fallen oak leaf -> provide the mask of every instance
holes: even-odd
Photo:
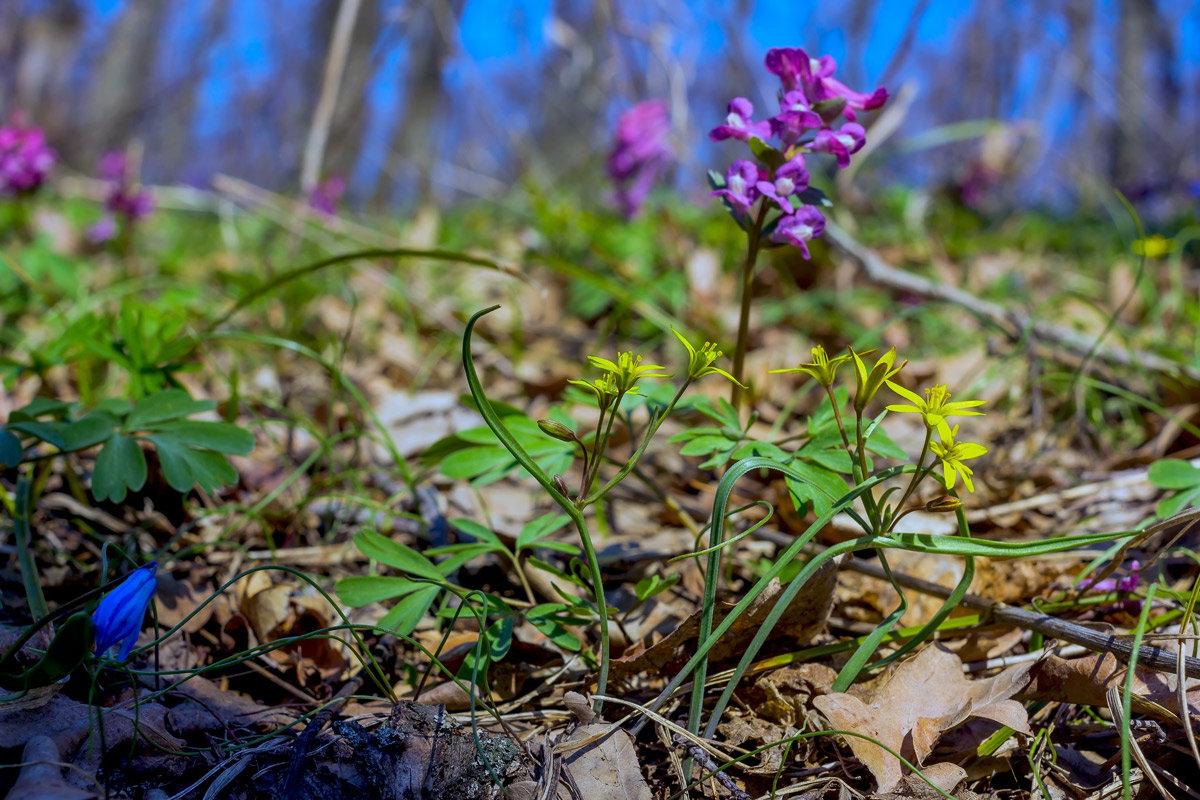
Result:
[[[1032,735],[1024,707],[1012,698],[1026,683],[1031,664],[1017,664],[990,678],[968,680],[963,674],[961,660],[951,652],[935,645],[922,649],[917,656],[902,663],[865,701],[847,693],[833,693],[815,698],[814,705],[836,728],[874,739],[918,765],[928,756],[942,734],[972,718],[986,719],[1028,735]],[[846,738],[851,749],[877,780],[879,793],[890,792],[903,777],[902,761],[872,741],[854,736]]]

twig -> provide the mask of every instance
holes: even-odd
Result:
[[[748,793],[741,789],[725,771],[721,770],[707,753],[700,747],[687,739],[679,733],[675,733],[672,738],[676,745],[685,749],[690,757],[719,781],[731,794],[737,800],[750,800]]]
[[[1062,640],[1098,653],[1112,653],[1128,663],[1133,653],[1132,642],[1127,639],[1061,620],[1046,614],[994,602],[980,596],[968,593],[960,600],[960,606],[976,610],[995,621],[1038,632],[1045,636]],[[1138,665],[1160,672],[1176,672],[1179,667],[1177,654],[1159,648],[1145,645],[1138,650],[1137,659]],[[893,576],[900,585],[934,596],[948,598],[953,590],[944,586],[893,570]],[[887,578],[883,570],[875,564],[857,559],[847,559],[844,566],[866,575],[883,579]],[[1200,658],[1184,657],[1184,671],[1188,677],[1200,678]]]
[[[301,178],[301,188],[306,194],[316,186],[341,83],[352,33],[360,5],[360,0],[341,0],[325,66],[321,91],[304,151]]]
[[[1055,343],[1080,356],[1087,357],[1089,353],[1110,363],[1126,367],[1139,367],[1161,373],[1180,374],[1194,381],[1200,381],[1200,369],[1147,352],[1104,345],[1095,346],[1094,338],[1073,329],[1034,318],[1020,311],[983,300],[962,289],[942,285],[892,266],[833,222],[828,222],[824,236],[862,266],[869,280],[888,288],[958,305],[975,315],[991,322],[1004,331],[1011,340],[1018,341],[1026,330],[1034,338]]]

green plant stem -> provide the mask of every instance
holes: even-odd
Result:
[[[760,244],[761,232],[769,208],[765,199],[760,205],[759,212],[752,227],[747,232],[747,253],[742,272],[739,323],[733,363],[733,375],[736,380],[732,387],[731,404],[736,410],[740,407],[743,391],[739,384],[743,384],[744,367],[748,338],[748,332],[753,283]]]
[[[30,525],[30,513],[31,481],[28,476],[23,476],[18,480],[14,516],[15,544],[19,566],[30,612],[34,620],[49,616],[49,610],[40,583],[32,549]]]
[[[862,412],[856,412],[856,450],[851,457],[856,459],[856,468],[858,473],[855,477],[857,483],[861,483],[867,478],[866,453],[862,422]],[[876,533],[882,533],[882,528],[878,508],[875,502],[873,492],[867,491],[862,496],[864,505],[873,528]]]
[[[579,506],[556,488],[552,480],[506,427],[487,397],[475,369],[471,355],[471,336],[475,325],[481,317],[500,307],[495,305],[475,313],[468,322],[463,334],[462,357],[469,389],[486,423],[501,443],[534,478],[571,519],[579,535],[593,585],[593,592],[599,620],[600,654],[599,673],[597,679],[597,694],[606,693],[610,658],[607,604],[604,596],[602,575],[598,559],[586,521]],[[597,700],[593,707],[599,714],[603,703]],[[632,470],[632,463],[626,466]]]
[[[895,508],[899,513],[902,509],[928,471],[923,469],[924,460],[929,451],[932,433],[932,428],[927,427],[921,452],[915,463],[917,467],[917,471],[913,473],[912,477],[904,493]],[[888,531],[892,530],[900,517],[895,516],[888,527]]]
[[[594,493],[585,499],[581,507],[585,507],[599,500],[626,477],[637,465],[647,449],[650,442],[667,417],[681,398],[691,382],[690,376],[679,388],[667,407],[659,415],[652,417],[651,421],[647,428],[645,438],[631,457],[612,478]]]
[[[597,435],[591,460],[591,466],[586,476],[586,480],[582,486],[577,503],[585,505],[584,500],[589,494],[599,475],[599,467],[607,450],[607,446],[611,436],[611,431],[620,410],[620,403],[624,396],[624,393],[618,395],[612,406],[607,419],[603,425],[603,431],[599,430],[601,423],[598,422]]]
[[[833,391],[832,386],[824,386],[825,390],[829,398],[835,417],[835,421],[844,444],[853,459],[854,454],[852,450],[848,435],[845,428],[839,404]]]

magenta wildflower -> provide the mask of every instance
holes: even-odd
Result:
[[[0,195],[17,195],[33,192],[44,183],[56,161],[56,152],[46,144],[44,133],[40,127],[26,125],[23,114],[14,114],[9,124],[0,128]]]
[[[761,194],[775,201],[781,208],[785,214],[791,214],[793,210],[789,197],[804,190],[809,185],[809,174],[805,167],[804,157],[798,154],[778,168],[772,181],[760,180],[755,186]]]
[[[122,225],[129,226],[147,217],[153,212],[155,205],[149,191],[139,186],[133,169],[126,154],[120,151],[106,153],[100,161],[98,170],[101,178],[106,183],[104,206],[107,214],[88,231],[89,238],[96,243],[102,243],[115,237],[118,231],[117,219],[122,219]]]
[[[311,209],[332,217],[336,212],[337,206],[344,194],[346,186],[344,178],[335,175],[327,178],[313,187],[309,194],[308,202]]]
[[[809,241],[823,233],[825,226],[825,219],[815,207],[807,205],[803,205],[793,213],[780,218],[776,228],[770,237],[773,242],[793,245],[799,248],[806,259],[811,258],[807,245]]]
[[[850,155],[860,150],[865,143],[865,129],[857,123],[846,123],[837,131],[827,128],[820,130],[809,147],[810,151],[830,153],[836,157],[838,167],[843,169],[850,164]]]
[[[709,134],[711,140],[720,141],[731,138],[747,141],[752,137],[764,140],[771,134],[771,124],[767,121],[754,122],[752,118],[753,112],[753,104],[745,98],[739,97],[730,101],[727,107],[727,114],[725,123],[716,127]]]
[[[856,120],[856,111],[875,109],[883,105],[888,97],[887,90],[881,87],[869,94],[855,92],[833,77],[837,67],[836,61],[828,56],[812,59],[802,48],[773,48],[766,54],[765,63],[768,70],[779,77],[785,93],[800,89],[810,104],[842,98],[846,104],[842,112],[848,121]]]
[[[664,173],[674,157],[669,144],[670,122],[667,104],[664,100],[655,99],[639,103],[622,114],[617,123],[613,149],[608,160],[608,173],[616,185],[615,200],[627,219],[635,216],[656,180]]]
[[[104,656],[113,646],[121,645],[117,660],[123,661],[128,657],[140,632],[143,619],[156,588],[155,574],[157,563],[153,561],[132,572],[115,588],[102,599],[92,616],[95,624],[95,651],[98,656]]]
[[[769,121],[774,134],[779,136],[788,147],[797,141],[804,132],[811,129],[820,128],[823,124],[822,118],[813,110],[804,93],[798,89],[784,93],[780,103],[781,112]]]
[[[765,173],[753,162],[746,160],[736,160],[730,167],[725,175],[726,183],[725,187],[712,192],[710,196],[716,196],[724,198],[740,215],[745,214],[759,198],[760,194],[758,187],[760,179],[765,178]]]
[[[1137,589],[1140,579],[1139,572],[1142,566],[1138,560],[1133,560],[1130,564],[1130,574],[1118,579],[1110,578],[1098,581],[1093,579],[1083,584],[1081,588],[1085,591],[1101,593],[1112,592],[1132,592]]]

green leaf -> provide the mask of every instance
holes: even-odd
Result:
[[[528,622],[545,635],[555,644],[561,648],[569,651],[576,652],[582,648],[582,644],[578,637],[569,631],[561,618],[569,607],[555,603],[548,603],[536,606],[525,612],[525,617]]]
[[[355,545],[368,557],[406,573],[439,582],[444,581],[444,575],[432,562],[411,548],[396,542],[373,531],[365,530],[356,534],[354,538]]]
[[[66,426],[63,422],[53,421],[49,422],[33,421],[10,421],[6,428],[33,436],[61,450],[66,450],[61,433]]]
[[[513,632],[515,619],[511,616],[506,616],[492,624],[488,629],[486,635],[490,651],[490,658],[494,661],[502,660],[508,653],[513,640]]]
[[[397,635],[406,636],[411,634],[442,590],[437,586],[427,585],[410,594],[402,600],[386,614],[378,623],[379,627],[395,631]]]
[[[787,454],[777,446],[769,442],[753,441],[749,441],[734,450],[731,457],[736,460],[753,456],[760,456],[773,458],[782,461],[786,462],[788,458]]]
[[[1168,489],[1182,489],[1200,485],[1200,469],[1186,461],[1178,459],[1164,459],[1152,464],[1148,472],[1148,477],[1151,483],[1161,488]]]
[[[799,480],[789,476],[785,479],[798,509],[802,509],[810,501],[816,514],[823,514],[830,510],[834,502],[845,494],[848,488],[845,480],[834,471],[805,460],[796,460],[790,466],[803,478]]]
[[[868,437],[866,445],[867,450],[882,457],[900,460],[909,460],[908,454],[894,442],[882,427],[878,426]]]
[[[24,450],[19,438],[6,428],[0,428],[0,471],[16,466],[23,460]]]
[[[684,456],[700,456],[733,448],[736,443],[723,436],[702,436],[691,440],[680,449],[680,454]]]
[[[50,685],[70,674],[79,666],[90,653],[94,640],[95,626],[91,616],[85,612],[78,612],[68,617],[61,625],[41,659],[28,670],[25,676],[25,686],[31,688]]]
[[[443,459],[439,468],[444,476],[454,479],[471,479],[497,469],[506,471],[517,463],[514,457],[506,450],[499,446],[480,446],[457,451]]]
[[[773,170],[782,165],[786,160],[781,152],[767,144],[762,140],[756,137],[750,137],[747,143],[754,156]]]
[[[169,421],[161,427],[155,427],[155,435],[167,438],[176,444],[226,453],[243,454],[250,452],[254,444],[254,437],[252,433],[236,425],[221,422],[190,420]]]
[[[106,442],[97,455],[92,480],[92,495],[100,501],[122,502],[129,488],[137,492],[144,486],[147,476],[147,466],[144,453],[135,439],[116,433]]]
[[[500,549],[507,549],[497,535],[489,528],[473,520],[462,518],[450,520],[450,525],[462,533],[479,541]]]
[[[635,594],[639,602],[644,601],[649,598],[666,591],[678,583],[681,577],[678,572],[670,575],[665,579],[656,574],[647,576],[639,581],[635,586]]]
[[[557,513],[549,513],[533,520],[525,525],[518,536],[515,550],[519,553],[522,549],[530,547],[545,537],[559,530],[566,525],[569,519],[565,514]],[[568,546],[569,552],[576,549],[572,546]]]
[[[151,395],[138,402],[125,421],[125,431],[142,430],[157,423],[180,418],[215,408],[215,403],[205,400],[194,400],[184,389],[168,389]]]
[[[1185,508],[1195,505],[1200,499],[1200,486],[1181,491],[1177,494],[1161,501],[1156,508],[1157,516],[1164,519],[1169,518]]]
[[[709,185],[714,191],[726,188],[726,177],[721,173],[711,169],[707,171],[707,177]]]
[[[429,585],[399,576],[379,576],[357,576],[341,579],[335,585],[335,589],[340,599],[348,606],[358,607],[385,600],[406,596]]]
[[[14,410],[10,416],[9,423],[32,421],[40,417],[49,416],[61,419],[69,410],[72,404],[44,397],[36,397],[31,402],[19,409]]]
[[[84,449],[108,440],[115,433],[119,423],[116,418],[105,412],[99,411],[93,411],[67,425],[61,431],[62,443],[61,449],[68,451],[75,451]]]

